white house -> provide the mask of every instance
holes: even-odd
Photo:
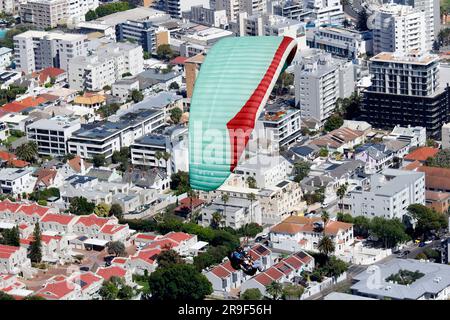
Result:
[[[19,274],[20,272],[24,272],[26,268],[31,268],[31,261],[27,256],[27,252],[24,248],[5,245],[0,245],[0,273]]]

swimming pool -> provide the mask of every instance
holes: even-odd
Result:
[[[6,29],[0,29],[0,39],[3,39],[5,37],[8,30]]]

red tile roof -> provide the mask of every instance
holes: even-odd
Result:
[[[22,205],[19,210],[19,212],[23,212],[25,214],[29,216],[36,214],[41,217],[42,217],[47,213],[49,212],[50,208],[43,206],[41,206],[35,203],[27,205]]]
[[[167,234],[162,238],[165,238],[173,240],[179,243],[183,241],[186,241],[192,238],[193,236],[189,234],[182,232],[171,232]]]
[[[405,160],[416,161],[426,161],[429,157],[433,157],[436,153],[440,152],[438,148],[428,147],[419,147],[404,157]]]
[[[46,215],[45,215],[41,222],[53,222],[58,223],[62,225],[67,225],[77,218],[78,217],[70,215],[54,214],[50,213]]]
[[[48,78],[55,77],[55,78],[60,75],[65,73],[66,72],[62,69],[51,67],[49,67],[44,69],[39,72],[39,80],[41,84],[42,84],[46,82]]]
[[[170,61],[170,65],[171,64],[173,65],[184,64],[187,59],[188,59],[187,57],[179,56],[175,58]]]
[[[112,277],[114,276],[119,277],[124,277],[126,274],[126,270],[121,267],[117,266],[109,266],[111,267],[99,268],[96,273],[96,274],[100,276],[107,281],[108,280]]]
[[[283,260],[283,261],[296,270],[300,269],[304,264],[301,260],[294,256],[291,256],[287,258]]]
[[[21,204],[19,203],[11,202],[10,200],[6,199],[7,200],[0,201],[0,212],[9,211],[14,213],[15,212],[20,208]]]
[[[274,280],[264,273],[261,273],[254,277],[254,281],[255,280],[261,284],[265,286],[266,286],[272,283]]]
[[[153,242],[148,246],[149,250],[151,248],[168,249],[172,249],[178,246],[180,244],[170,239],[161,239]]]
[[[37,106],[48,101],[42,97],[27,97],[19,102],[21,105],[27,107],[25,108],[33,107]]]
[[[42,183],[47,187],[54,183],[53,182],[57,174],[57,170],[49,168],[43,168],[38,171],[37,176],[36,185],[40,184],[38,183]]]
[[[140,234],[136,235],[135,239],[146,240],[154,240],[158,237],[155,235],[142,233],[138,233]]]
[[[8,259],[15,253],[19,250],[20,250],[20,247],[11,246],[5,245],[0,245],[0,259]]]
[[[37,291],[36,295],[43,297],[46,299],[53,300],[58,300],[63,298],[75,290],[75,286],[69,281],[67,280],[64,280],[60,281],[46,284],[45,287]]]
[[[154,264],[157,258],[157,257],[161,252],[161,250],[159,249],[145,249],[140,251],[131,258],[133,260],[134,260],[138,259],[150,264]]]
[[[81,289],[85,290],[91,286],[92,284],[103,281],[103,277],[98,276],[91,272],[87,272],[85,273],[77,274],[73,277],[71,277],[71,281],[79,285],[80,285]]]
[[[212,273],[221,279],[229,277],[231,274],[232,273],[220,265],[215,267],[211,270]]]
[[[283,275],[283,273],[281,271],[274,267],[272,267],[270,268],[264,272],[264,273],[270,277],[274,280],[276,280],[280,279]]]
[[[105,224],[100,230],[100,232],[107,234],[115,234],[122,230],[126,228],[126,225],[119,225],[109,224]]]
[[[76,224],[81,224],[87,227],[89,227],[95,225],[99,227],[101,227],[107,223],[108,223],[109,219],[105,218],[98,217],[98,216],[94,214],[89,214],[91,215],[84,216],[80,216]]]
[[[3,105],[2,110],[9,112],[16,113],[22,112],[24,110],[28,108],[28,107],[21,104],[21,103],[16,102],[13,102]]]

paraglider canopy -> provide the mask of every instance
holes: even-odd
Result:
[[[296,41],[289,37],[241,37],[225,38],[216,43],[208,52],[197,77],[190,107],[189,128],[189,174],[191,187],[198,190],[211,191],[221,186],[238,164],[246,147],[258,117],[267,101],[274,86],[279,76],[292,61],[297,51]]]

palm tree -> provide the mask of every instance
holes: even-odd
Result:
[[[283,285],[275,281],[273,281],[268,285],[266,287],[266,292],[271,296],[273,300],[278,300],[281,296],[283,292]]]
[[[336,194],[341,201],[341,210],[343,210],[343,205],[344,207],[343,200],[343,199],[347,192],[348,184],[349,183],[346,183],[342,185],[337,189]]]
[[[30,142],[20,145],[16,150],[16,154],[19,159],[30,162],[34,160],[36,155],[37,155],[37,146],[35,142]]]
[[[334,243],[330,237],[326,235],[324,235],[318,244],[318,248],[319,252],[323,254],[328,258],[329,254],[334,252],[335,251],[335,247]]]
[[[323,231],[325,234],[325,229],[330,217],[329,218],[329,214],[328,212],[324,210],[321,214],[321,218],[323,222],[324,226],[323,227]]]
[[[221,213],[217,211],[212,214],[211,226],[215,229],[216,229],[221,225],[223,221],[223,217]]]
[[[229,197],[227,193],[223,193],[221,197],[221,199],[224,205],[224,215],[226,218],[226,204],[228,203],[229,199]]]
[[[189,215],[191,215],[193,211],[193,198],[197,197],[196,196],[196,194],[194,190],[193,189],[189,189],[187,192],[187,196],[189,197],[190,203],[190,211]]]
[[[157,165],[159,166],[159,162],[162,157],[162,153],[160,151],[156,151],[155,153],[155,157],[158,161]]]

